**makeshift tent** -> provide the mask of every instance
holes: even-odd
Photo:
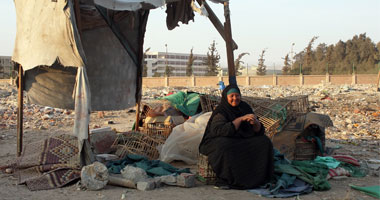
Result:
[[[83,142],[88,136],[88,128],[90,111],[103,110],[118,110],[127,108],[139,103],[141,97],[143,48],[145,30],[150,9],[156,8],[167,4],[167,26],[170,30],[178,26],[178,22],[186,23],[194,18],[193,9],[197,10],[193,0],[55,0],[48,1],[35,0],[14,0],[16,9],[17,21],[17,33],[14,51],[12,59],[19,69],[19,86],[17,138],[18,137],[17,154],[20,155],[22,148],[22,128],[23,90],[27,90],[27,98],[30,103],[61,108],[75,109],[75,120],[73,134],[79,138],[79,146],[81,150]],[[213,2],[223,3],[226,21],[224,27],[204,0],[197,0],[203,11],[206,10],[209,18],[226,42],[231,83],[236,82],[233,63],[233,50],[238,46],[232,41],[228,0],[213,0]]]

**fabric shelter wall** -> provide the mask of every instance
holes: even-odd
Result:
[[[136,80],[136,67],[127,53],[118,40],[113,34],[109,27],[102,27],[96,29],[84,31],[82,37],[83,46],[87,57],[87,73],[90,85],[92,110],[119,110],[134,106],[135,102]]]
[[[77,71],[77,67],[64,67],[56,63],[50,67],[42,66],[31,69],[25,72],[25,91],[27,91],[27,99],[29,103],[37,104],[47,106],[60,108],[67,109],[74,109],[74,100],[72,97],[73,92],[75,83],[75,79]]]
[[[64,66],[69,66],[80,67],[84,66],[85,60],[84,56],[81,51],[80,41],[75,22],[75,16],[73,10],[72,0],[40,1],[42,0],[14,0],[16,10],[17,26],[17,32],[12,60],[22,65],[24,72],[37,66],[51,66],[57,59]]]
[[[138,57],[142,52],[142,44],[148,15],[143,11],[126,11],[113,13],[117,18],[114,22],[120,31],[122,38],[116,36],[113,30],[107,25],[94,7],[87,5],[86,10],[81,18],[85,18],[85,22],[92,22],[86,24],[86,28],[81,30],[80,46],[83,50],[86,60],[86,69],[89,82],[89,87],[91,91],[91,110],[95,111],[100,110],[119,110],[128,108],[134,106],[136,101],[137,86],[138,72],[138,68],[128,52],[125,49],[121,42],[127,43],[129,47],[134,53],[136,59],[141,59]],[[48,66],[30,69],[25,71],[26,87],[27,95],[30,103],[54,107],[69,109],[74,109],[73,91],[75,83],[76,70],[75,67],[66,67],[57,56],[56,62],[52,66],[50,70]]]

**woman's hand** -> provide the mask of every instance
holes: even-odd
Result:
[[[246,121],[253,125],[257,123],[258,123],[258,121],[255,115],[253,114],[247,114],[241,117],[242,122],[243,121]]]
[[[233,121],[234,127],[235,125],[235,130],[237,130],[240,126],[241,122],[246,121],[250,123],[254,127],[254,131],[257,132],[260,130],[261,126],[260,122],[259,122],[254,114],[247,114],[245,115],[237,118]]]

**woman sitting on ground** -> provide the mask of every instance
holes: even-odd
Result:
[[[230,85],[223,90],[220,104],[213,112],[206,127],[205,132],[199,147],[200,153],[208,156],[208,161],[215,173],[217,178],[216,185],[222,188],[245,189],[252,189],[269,182],[273,174],[274,169],[273,162],[273,146],[270,140],[265,134],[264,126],[259,122],[252,109],[248,104],[241,100],[241,96],[239,88],[235,85]]]

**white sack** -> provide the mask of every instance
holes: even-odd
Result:
[[[194,116],[188,120],[184,123],[175,127],[170,135],[162,147],[160,154],[160,160],[169,163],[174,160],[180,160],[185,162],[188,164],[196,164],[198,159],[199,150],[198,149],[205,130],[207,124],[210,117],[212,113],[208,112],[201,115]]]

